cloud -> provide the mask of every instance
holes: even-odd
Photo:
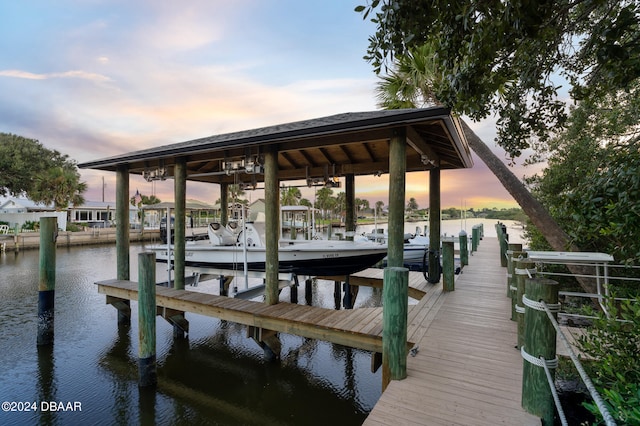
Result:
[[[108,82],[112,80],[108,77],[100,74],[88,72],[80,70],[75,70],[53,73],[34,73],[26,71],[16,70],[0,70],[0,76],[14,78],[33,80],[44,80],[60,78],[65,79],[67,78],[72,79],[79,79],[97,82]]]

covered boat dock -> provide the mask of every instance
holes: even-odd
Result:
[[[265,278],[265,305],[278,304],[278,276],[279,194],[281,181],[305,180],[308,185],[334,185],[339,178],[344,178],[346,201],[346,233],[355,231],[355,176],[389,174],[388,267],[401,269],[403,262],[405,192],[405,176],[407,172],[429,171],[430,240],[432,247],[440,247],[440,174],[442,170],[472,167],[472,158],[460,121],[445,108],[435,107],[423,109],[387,110],[339,114],[320,118],[213,136],[136,151],[80,164],[79,167],[116,172],[117,268],[117,281],[130,280],[128,231],[129,175],[138,174],[149,180],[173,178],[175,198],[175,289],[184,290],[185,252],[186,180],[214,183],[221,186],[221,201],[222,223],[227,222],[228,186],[239,181],[265,190],[265,243],[267,250]],[[385,293],[383,304],[386,311],[405,312],[407,301]],[[407,373],[401,369],[383,369],[383,388],[391,380],[401,378]],[[391,362],[407,358],[404,348],[390,355]],[[429,261],[435,263],[438,251],[430,250]]]

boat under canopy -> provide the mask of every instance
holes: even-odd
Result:
[[[374,265],[383,259],[387,253],[386,244],[363,240],[280,240],[278,253],[279,271],[309,276],[322,275],[348,275],[365,269]],[[218,223],[211,223],[208,227],[209,240],[188,241],[185,250],[185,266],[193,268],[209,268],[233,270],[265,271],[266,248],[263,243],[264,239],[257,223],[247,223],[240,225],[223,227]],[[156,253],[156,261],[166,263],[170,254],[173,262],[173,245],[157,245],[149,248]]]

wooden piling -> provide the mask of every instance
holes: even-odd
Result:
[[[265,270],[266,277],[265,296],[265,304],[270,305],[278,304],[279,283],[278,279],[279,267],[278,245],[279,233],[279,195],[280,191],[278,177],[278,151],[276,146],[269,146],[265,154],[264,192],[265,194],[265,216],[266,220],[265,231],[265,245],[266,249]]]
[[[508,235],[506,231],[506,226],[501,223],[496,224],[496,229],[500,244],[500,263],[502,267],[507,267],[507,260],[508,240]]]
[[[516,309],[517,332],[517,348],[520,349],[524,344],[524,318],[525,308],[522,302],[522,296],[526,293],[525,282],[531,273],[531,278],[535,277],[535,263],[526,258],[524,258],[515,262],[514,272],[516,279],[516,304],[515,311]]]
[[[389,150],[389,196],[388,249],[387,264],[392,267],[396,266],[400,268],[403,264],[404,244],[404,222],[405,200],[406,158],[406,132],[404,128],[393,129]]]
[[[310,277],[305,280],[305,303],[308,305],[312,305],[313,299],[313,288],[312,283],[313,285],[313,281]]]
[[[129,197],[129,170],[127,165],[118,165],[116,172],[116,210],[115,214],[116,222],[116,247],[117,279],[122,280],[130,280],[130,247],[129,228],[130,224],[129,211],[130,202]],[[131,321],[131,316],[130,301],[127,300],[122,303],[121,308],[118,308],[118,315],[117,320],[119,326],[129,326]]]
[[[480,229],[476,224],[472,229],[472,250],[471,248],[472,253],[477,251],[478,249],[479,241]]]
[[[387,267],[384,271],[383,300],[383,326],[382,343],[383,347],[382,358],[382,391],[386,389],[391,380],[401,380],[407,377],[407,337],[408,293],[408,269],[403,267]]]
[[[176,159],[174,167],[174,186],[175,208],[174,212],[175,216],[174,229],[174,288],[182,290],[185,288],[185,261],[186,237],[186,159],[182,157]],[[167,227],[169,227],[169,218],[167,221]]]
[[[157,382],[156,349],[156,294],[155,253],[149,252],[143,252],[138,255],[139,270],[138,277],[138,316],[139,338],[139,357],[138,361],[139,373],[139,387],[155,386]]]
[[[506,296],[513,299],[513,293],[511,289],[514,285],[513,278],[513,269],[514,267],[513,262],[513,258],[518,256],[522,254],[522,244],[513,244],[509,243],[507,247],[506,255],[507,263],[507,271],[506,278],[507,276],[506,285]]]
[[[345,231],[346,239],[353,241],[356,228],[356,217],[355,194],[355,176],[352,172],[345,175]]]
[[[517,321],[516,311],[517,297],[517,278],[515,272],[515,266],[517,261],[526,256],[526,252],[515,250],[509,250],[508,253],[507,279],[508,291],[508,296],[511,300],[511,321]]]
[[[429,272],[428,277],[428,281],[433,284],[440,282],[440,257],[439,253],[441,233],[441,168],[435,167],[429,171],[429,241],[428,264]]]
[[[538,278],[526,278],[525,283],[526,293],[522,300],[525,305],[525,335],[524,344],[521,350],[525,359],[523,363],[523,376],[522,407],[527,411],[541,418],[543,425],[553,425],[554,413],[554,401],[543,366],[534,364],[541,362],[540,356],[549,362],[556,360],[556,331],[543,308],[529,306],[531,302],[536,303],[543,301],[551,308],[558,303],[558,283],[550,279]],[[555,375],[555,367],[551,366],[552,379]]]
[[[54,341],[54,318],[55,286],[56,264],[56,241],[58,233],[56,217],[42,217],[40,220],[40,237],[39,270],[38,315],[37,332],[37,346],[51,345]]]
[[[462,229],[459,234],[460,257],[461,263],[461,268],[469,264],[468,238],[467,233]]]
[[[455,274],[454,251],[454,242],[452,238],[445,238],[442,242],[442,261],[443,269],[442,267],[443,279],[443,291],[454,291],[455,287]]]

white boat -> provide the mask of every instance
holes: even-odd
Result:
[[[420,228],[416,227],[416,234],[404,234],[403,256],[404,262],[406,264],[422,264],[425,253],[429,248],[429,237],[425,235],[420,235]],[[372,233],[366,234],[366,237],[370,240],[385,243],[387,242],[388,236],[386,232],[381,228],[375,228]]]
[[[327,240],[280,240],[278,252],[279,264],[279,272],[294,273],[298,275],[345,275],[360,271],[374,265],[387,255],[387,245],[370,241]],[[185,252],[185,266],[193,268],[204,268],[234,270],[265,271],[266,250],[261,223],[246,223],[242,226],[232,222],[227,228],[217,223],[211,223],[208,227],[209,240],[187,241]],[[156,253],[156,261],[166,263],[168,258],[167,244],[149,247]],[[171,259],[173,263],[173,246],[170,246]]]

